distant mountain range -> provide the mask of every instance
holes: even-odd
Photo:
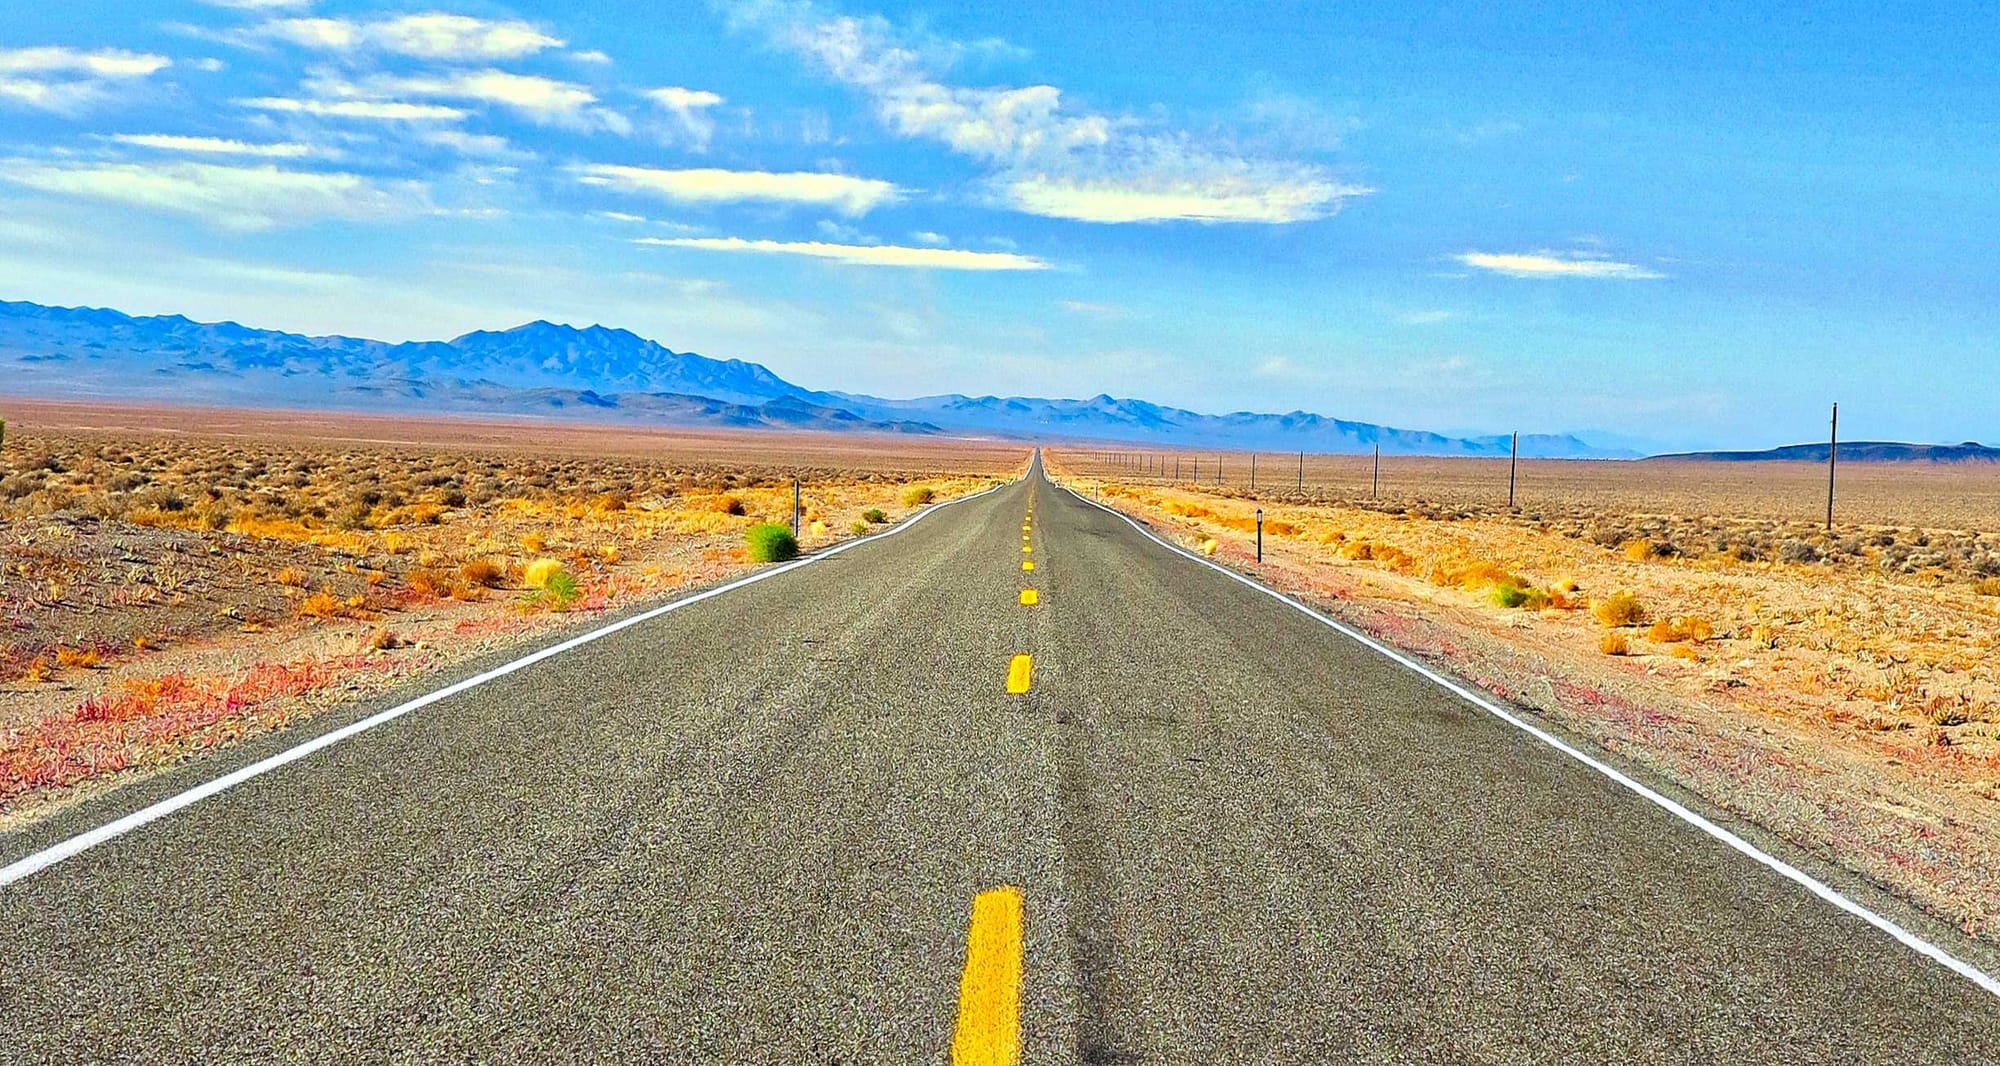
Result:
[[[182,316],[132,317],[116,311],[0,301],[0,392],[29,395],[290,407],[556,416],[653,424],[1094,440],[1165,447],[1358,453],[1380,445],[1386,455],[1505,456],[1511,444],[1507,436],[1459,437],[1342,420],[1305,412],[1208,414],[1106,395],[1084,400],[948,395],[899,400],[802,388],[755,363],[677,352],[625,330],[535,322],[505,331],[477,331],[451,340],[394,343],[337,336],[312,337],[224,323],[198,323]],[[1523,435],[1524,457],[1629,457],[1629,452],[1597,447],[1575,436]]]
[[[1955,445],[1916,444],[1891,442],[1856,441],[1839,443],[1838,460],[1846,462],[1921,462],[1945,464],[1962,463],[2000,463],[2000,449],[1971,442]],[[1827,463],[1831,445],[1823,443],[1785,446],[1761,451],[1718,451],[1682,453],[1655,457],[1661,460],[1682,460],[1728,462],[1781,461]]]

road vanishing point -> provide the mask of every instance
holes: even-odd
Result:
[[[1991,978],[1688,813],[1257,586],[1155,541],[1130,522],[1046,480],[1038,459],[1020,481],[931,510],[885,534],[668,605],[173,769],[0,837],[0,1062],[1204,1063],[2000,1063],[2000,999]]]

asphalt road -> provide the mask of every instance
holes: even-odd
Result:
[[[906,531],[623,630],[381,725],[0,888],[0,1062],[560,1062],[929,1063],[1021,1060],[1034,1063],[1967,1063],[2000,1062],[2000,1000],[1565,756],[1268,596],[1149,542],[1125,524],[1036,476],[937,511]],[[0,865],[285,744],[295,733],[106,797],[0,843]]]

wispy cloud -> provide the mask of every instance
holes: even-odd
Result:
[[[734,25],[754,30],[870,99],[880,120],[900,135],[937,141],[955,152],[994,165],[998,200],[1025,213],[1103,223],[1172,221],[1286,223],[1321,218],[1336,212],[1346,200],[1372,190],[1336,180],[1318,165],[1244,156],[1223,145],[1199,144],[1188,134],[1160,130],[1149,122],[1067,107],[1058,86],[977,87],[949,84],[938,73],[966,46],[911,38],[883,19],[828,15],[807,0],[740,0],[728,5]]]
[[[423,104],[406,101],[348,99],[339,100],[283,97],[260,97],[237,100],[239,105],[259,110],[320,116],[403,122],[453,122],[467,118],[468,112],[463,109],[433,104]]]
[[[1432,309],[1407,312],[1399,315],[1398,320],[1404,324],[1414,326],[1437,325],[1454,319],[1456,315],[1454,311],[1439,309]]]
[[[1487,253],[1472,251],[1455,257],[1458,261],[1470,267],[1518,278],[1574,278],[1632,280],[1660,279],[1666,276],[1638,265],[1582,253],[1539,252],[1529,253]]]
[[[524,57],[546,49],[563,47],[567,43],[522,20],[490,20],[461,15],[433,12],[369,21],[323,17],[289,18],[270,21],[251,31],[257,36],[280,40],[302,47],[331,52],[374,50],[415,58],[461,62],[486,62]]]
[[[1049,269],[1051,264],[1037,257],[1008,253],[990,253],[938,248],[889,245],[862,245],[819,242],[787,242],[730,238],[637,238],[633,244],[696,249],[723,252],[788,255],[825,259],[857,265],[978,271],[1036,271]]]
[[[388,99],[411,97],[499,105],[537,123],[583,129],[603,128],[618,133],[630,132],[630,123],[621,115],[597,106],[598,98],[587,86],[535,75],[524,75],[493,69],[458,71],[425,76],[374,78],[359,84],[323,79],[310,83],[319,96]]]
[[[680,129],[697,147],[705,148],[714,133],[714,120],[709,111],[725,102],[723,97],[714,92],[675,86],[669,86],[649,90],[644,95],[674,118]]]
[[[78,112],[101,101],[120,86],[144,79],[170,66],[172,61],[164,56],[113,49],[87,51],[64,47],[0,48],[0,102],[60,113]]]
[[[421,208],[427,197],[422,186],[415,183],[382,183],[355,174],[290,170],[272,166],[231,166],[180,161],[156,164],[114,163],[58,163],[13,159],[0,162],[0,180],[47,193],[121,203],[193,216],[225,229],[251,231],[303,224],[323,219],[376,219],[403,215]]]
[[[454,128],[431,128],[419,133],[417,139],[423,143],[453,151],[466,156],[474,156],[509,162],[529,162],[538,158],[534,153],[518,148],[503,136],[491,134],[477,134]]]
[[[1218,173],[1174,180],[1158,173],[1147,177],[1076,178],[1042,174],[1016,179],[1006,185],[1006,201],[1025,213],[1099,223],[1121,223],[1172,220],[1283,223],[1317,219],[1329,201],[1366,191],[1315,180],[1303,175],[1287,182],[1271,174],[1252,176]]]
[[[604,164],[588,164],[571,168],[580,183],[657,196],[684,203],[713,203],[759,201],[823,206],[850,216],[859,216],[883,204],[895,202],[901,192],[890,182],[832,173],[806,172],[779,173],[708,168],[671,170]]]
[[[115,134],[111,139],[122,144],[163,151],[210,155],[226,155],[278,159],[294,159],[338,155],[335,150],[298,142],[250,142],[214,137],[156,134]]]
[[[1126,316],[1126,309],[1118,306],[1081,300],[1066,299],[1058,301],[1058,306],[1072,313],[1104,318],[1116,318]]]

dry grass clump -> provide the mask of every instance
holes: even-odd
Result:
[[[544,557],[536,559],[527,564],[523,571],[523,581],[530,589],[546,590],[557,575],[564,573],[562,560]]]
[[[1669,620],[1660,620],[1653,623],[1648,632],[1648,639],[1655,643],[1668,644],[1688,643],[1704,643],[1714,636],[1713,626],[1705,619],[1697,617],[1677,617]]]
[[[299,570],[291,567],[287,567],[280,570],[275,574],[273,579],[278,585],[289,588],[304,588],[309,584],[309,580],[305,574]]]
[[[926,485],[916,485],[908,488],[904,493],[902,499],[905,506],[910,507],[918,507],[928,505],[936,499],[936,489]]]
[[[66,648],[59,648],[55,654],[56,665],[63,668],[86,669],[98,667],[102,656],[96,649]]]
[[[504,567],[489,559],[476,559],[465,564],[460,568],[459,577],[469,585],[486,588],[496,588],[504,583],[506,576]]]
[[[1977,595],[1989,597],[2000,597],[2000,577],[1990,577],[1981,579],[1974,584],[1972,591]]]
[[[1602,636],[1598,645],[1600,653],[1610,656],[1625,656],[1630,654],[1630,644],[1628,639],[1623,633],[1615,632],[1609,632]]]
[[[1608,628],[1624,628],[1641,624],[1646,616],[1645,608],[1637,596],[1627,591],[1620,591],[1602,599],[1591,602],[1590,614],[1602,625]]]

